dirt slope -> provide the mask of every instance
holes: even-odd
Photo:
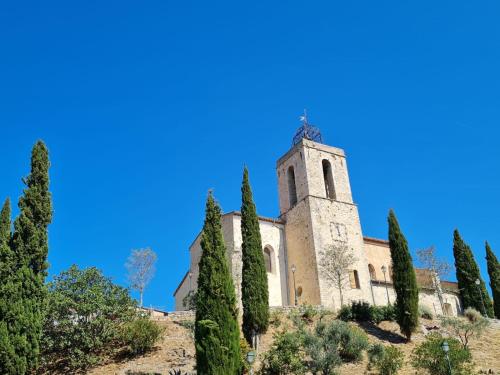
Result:
[[[194,355],[194,346],[191,329],[185,327],[185,322],[192,320],[193,316],[189,314],[173,314],[168,317],[158,320],[158,324],[165,327],[164,336],[154,352],[125,362],[112,362],[90,370],[89,375],[126,375],[127,371],[139,373],[168,375],[169,370],[180,369],[186,372],[194,371],[195,360]],[[484,371],[493,370],[495,374],[500,374],[500,321],[494,321],[480,340],[475,340],[470,344],[477,371]],[[405,354],[405,361],[409,360],[412,349],[424,339],[423,329],[419,329],[415,335],[412,343],[407,344],[400,338],[397,324],[390,322],[382,322],[378,326],[368,325],[361,325],[368,335],[370,342],[380,342],[384,344],[393,344],[400,348]],[[262,337],[260,351],[264,353],[272,344],[273,334],[278,330],[285,329],[288,325],[285,311],[280,325],[276,327],[271,326],[268,332]],[[367,359],[360,363],[344,365],[339,371],[343,375],[369,374],[366,369]],[[406,362],[400,375],[413,375],[417,372]],[[425,320],[421,322],[427,326],[440,323]],[[260,365],[256,363],[256,368]]]

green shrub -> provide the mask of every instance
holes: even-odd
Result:
[[[191,337],[194,338],[195,328],[195,321],[190,319],[186,320],[183,320],[178,322],[178,324],[188,330]]]
[[[361,302],[354,302],[349,306],[343,306],[340,310],[337,317],[341,320],[346,321],[357,321],[361,322],[365,321],[372,322],[376,324],[380,323],[382,321],[395,321],[395,311],[394,306],[390,305],[386,306],[372,306],[365,302],[359,301]]]
[[[312,322],[314,317],[319,314],[318,309],[311,305],[305,305],[300,307],[300,314],[302,319],[308,322]]]
[[[449,375],[449,370],[448,363],[444,352],[442,348],[443,342],[447,340],[449,347],[448,353],[453,375],[467,375],[472,374],[471,365],[472,356],[468,349],[463,347],[459,340],[452,338],[445,338],[441,335],[437,333],[432,333],[427,336],[425,341],[419,345],[413,350],[412,357],[412,364],[415,368],[425,370],[434,375]]]
[[[419,305],[419,316],[425,319],[432,320],[434,317],[434,315],[430,308],[428,306],[424,305],[420,304],[422,305]]]
[[[369,345],[367,335],[359,328],[354,326],[350,326],[346,324],[341,328],[340,337],[341,338],[339,352],[341,358],[346,362],[356,362],[362,359],[363,351],[367,349]],[[338,321],[337,321],[337,323],[343,323]]]
[[[352,302],[352,311],[353,319],[357,321],[372,321],[372,311],[371,307],[367,302],[361,301],[356,301]]]
[[[272,310],[269,317],[269,321],[270,325],[274,327],[274,328],[278,328],[281,324],[282,315],[281,311],[276,310]]]
[[[396,319],[396,313],[394,305],[391,304],[389,305],[377,307],[376,308],[380,310],[382,314],[383,318],[382,320],[385,321],[395,321]]]
[[[297,332],[282,332],[274,335],[274,342],[270,350],[264,354],[260,373],[264,375],[282,375],[295,374],[297,375],[304,374],[306,370],[304,363],[304,353],[302,347],[302,340],[300,334]]]
[[[468,307],[464,312],[464,316],[469,322],[474,323],[476,322],[485,320],[485,319],[482,314],[475,309],[471,307]]]
[[[343,305],[339,311],[337,317],[339,319],[346,322],[354,320],[354,319],[351,306],[347,305]]]
[[[155,323],[146,317],[142,317],[131,322],[125,325],[123,329],[123,341],[127,348],[129,353],[133,355],[143,354],[152,349],[164,330]]]
[[[397,374],[402,367],[404,362],[404,355],[402,351],[396,347],[391,345],[386,347],[380,344],[376,344],[372,346],[368,352],[369,362],[369,367],[375,367],[379,371],[380,375],[393,375]]]

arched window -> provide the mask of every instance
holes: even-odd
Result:
[[[322,165],[324,181],[326,197],[330,199],[336,199],[333,178],[332,170],[330,162],[325,159],[322,161]]]
[[[371,264],[368,265],[368,267],[371,281],[372,280],[376,280],[376,274],[374,266]]]
[[[297,202],[297,196],[295,179],[295,175],[293,166],[288,167],[288,185],[289,197],[290,207],[293,207]]]
[[[270,273],[272,272],[272,256],[273,252],[271,248],[267,246],[264,249],[264,257],[265,267],[267,272]]]
[[[360,286],[358,272],[357,270],[354,270],[350,272],[349,277],[350,275],[350,280],[351,288],[354,289],[360,289]]]

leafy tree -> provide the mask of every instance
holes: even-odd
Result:
[[[487,292],[485,284],[480,275],[479,269],[475,260],[471,248],[463,241],[457,229],[454,233],[453,253],[454,254],[457,280],[460,293],[465,308],[471,307],[479,311],[488,316],[493,317],[493,309],[491,301]],[[480,284],[478,287],[475,280],[479,280]]]
[[[122,337],[125,345],[127,346],[128,352],[132,355],[144,354],[152,349],[161,336],[164,330],[163,328],[146,316],[142,316],[124,325]]]
[[[242,186],[241,190],[242,194],[241,221],[242,245],[242,282],[241,287],[243,311],[243,321],[242,330],[247,340],[251,345],[253,336],[266,332],[269,322],[269,305],[268,282],[263,253],[259,223],[249,181],[248,172],[246,167],[244,169]]]
[[[206,204],[206,215],[201,238],[202,253],[199,263],[195,334],[197,372],[201,375],[223,374],[232,375],[237,374],[241,367],[239,340],[239,329],[237,319],[237,314],[235,291],[226,256],[226,250],[223,238],[221,224],[221,210],[210,191]]]
[[[111,345],[121,338],[121,328],[123,323],[130,322],[136,317],[136,305],[125,288],[116,285],[96,268],[80,269],[74,265],[56,277],[48,284],[49,296],[48,308],[43,331],[43,346],[42,358],[44,369],[54,371],[54,365],[59,371],[83,369],[98,363],[106,353],[117,345]]]
[[[486,256],[488,272],[490,280],[490,285],[492,292],[493,298],[493,302],[494,314],[497,319],[500,319],[500,265],[495,255],[486,241]]]
[[[11,211],[10,200],[7,198],[4,203],[4,204],[0,213],[0,280],[4,281],[15,269],[13,262],[14,262],[13,254],[10,248],[11,232]],[[0,296],[1,299],[1,293]]]
[[[431,374],[436,375],[449,375],[449,365],[442,347],[444,341],[447,341],[449,345],[449,350],[448,354],[453,375],[467,375],[472,374],[471,367],[472,356],[469,350],[463,348],[461,344],[457,339],[451,338],[446,338],[437,333],[431,333],[426,338],[426,340],[419,345],[413,350],[412,357],[412,365],[416,368],[426,370]]]
[[[396,319],[400,327],[401,331],[406,337],[410,342],[412,333],[418,325],[418,290],[415,272],[412,260],[406,239],[401,231],[397,220],[393,210],[390,210],[388,219],[389,227],[389,241],[393,270],[393,283],[397,298],[395,303]]]
[[[340,296],[341,307],[344,305],[343,300],[343,288],[349,279],[348,269],[352,267],[357,260],[353,253],[344,242],[340,244],[334,244],[328,247],[327,249],[320,251],[320,258],[319,267],[323,275],[328,283],[339,290]]]
[[[155,252],[149,248],[132,250],[131,254],[128,259],[126,265],[128,272],[128,278],[131,289],[139,291],[140,299],[139,306],[143,307],[143,295],[146,287],[154,275],[155,271],[155,263],[157,259],[157,256]]]

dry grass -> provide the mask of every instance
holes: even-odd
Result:
[[[125,375],[127,370],[146,373],[157,373],[167,375],[170,369],[180,369],[187,371],[193,371],[195,362],[193,341],[190,331],[179,324],[179,321],[168,319],[158,323],[165,327],[165,334],[154,352],[125,362],[111,362],[90,371],[89,374],[96,375]],[[393,344],[402,350],[405,355],[405,365],[399,374],[404,375],[416,374],[416,370],[408,363],[413,348],[424,340],[424,335],[421,329],[415,334],[412,343],[407,343],[401,338],[397,324],[390,322],[382,322],[378,326],[370,325],[360,325],[367,333],[371,343],[379,342],[386,345]],[[492,369],[495,374],[500,374],[500,322],[496,322],[487,330],[480,340],[473,340],[470,346],[477,371]],[[292,324],[284,312],[281,316],[279,327],[271,325],[267,333],[261,338],[260,353],[267,351],[272,344],[274,333],[281,330],[292,329]],[[342,366],[339,372],[343,375],[372,374],[366,370],[367,362],[366,358],[362,362],[355,364],[349,364]],[[440,323],[436,322],[423,320],[422,323],[428,326]],[[259,361],[256,361],[256,369],[259,365]],[[323,319],[333,319],[329,316]]]

